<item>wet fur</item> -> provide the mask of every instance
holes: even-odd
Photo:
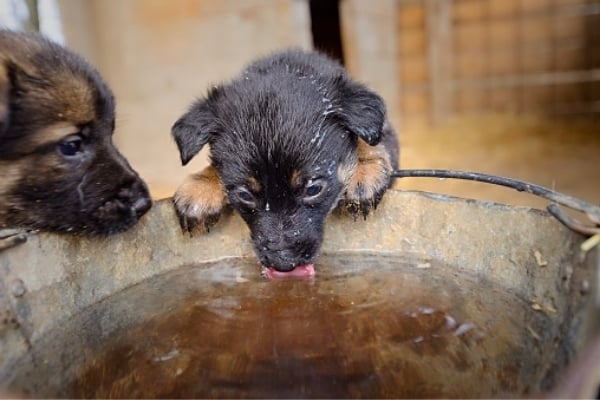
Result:
[[[0,229],[15,227],[63,232],[104,235],[124,231],[133,225],[149,208],[151,203],[146,185],[112,144],[112,137],[115,121],[115,102],[110,90],[96,71],[77,55],[35,34],[18,33],[0,30]],[[61,145],[81,138],[79,151],[69,157],[61,152]]]
[[[386,120],[385,104],[378,95],[350,78],[340,64],[319,53],[291,50],[270,55],[251,64],[235,79],[212,89],[205,98],[198,100],[173,126],[172,134],[179,148],[183,165],[208,144],[211,151],[211,165],[205,170],[187,179],[175,193],[174,202],[184,229],[191,232],[209,229],[216,222],[224,207],[229,205],[239,212],[249,226],[257,255],[264,265],[282,271],[289,271],[297,266],[313,262],[322,243],[324,220],[337,205],[355,216],[366,216],[378,204],[391,182],[390,173],[398,164],[398,145],[396,135]],[[315,197],[315,186],[321,191]]]

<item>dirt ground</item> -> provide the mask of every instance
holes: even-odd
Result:
[[[553,120],[530,116],[502,115],[487,115],[457,119],[435,128],[412,129],[401,133],[401,168],[433,168],[466,170],[489,173],[517,179],[544,186],[595,204],[600,204],[600,124],[589,121]],[[523,205],[545,208],[549,201],[506,188],[480,183],[455,180],[443,180],[428,178],[406,178],[397,182],[396,188],[443,193],[455,196],[493,201],[516,205]]]

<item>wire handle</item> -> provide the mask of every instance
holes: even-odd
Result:
[[[473,172],[452,170],[428,169],[404,169],[391,172],[391,176],[396,178],[421,177],[442,178],[468,180],[503,186],[511,188],[521,192],[526,192],[552,201],[554,203],[547,206],[547,210],[558,220],[573,231],[589,236],[593,235],[600,234],[600,207],[545,187],[514,179],[497,176],[489,174]],[[556,204],[564,206],[585,214],[592,222],[591,226],[583,223],[566,215]]]

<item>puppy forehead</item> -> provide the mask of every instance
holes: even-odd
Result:
[[[211,157],[226,180],[232,183],[243,176],[244,182],[236,184],[246,184],[252,187],[265,186],[266,182],[282,184],[286,182],[288,186],[296,187],[311,179],[326,178],[335,174],[340,163],[348,157],[353,150],[353,142],[343,130],[321,132],[324,138],[321,146],[313,141],[314,135],[306,134],[302,131],[286,130],[282,129],[271,132],[261,131],[242,133],[229,131],[219,135],[211,145]]]
[[[313,124],[316,118],[320,120],[329,105],[325,100],[324,87],[319,89],[313,84],[305,80],[300,80],[294,76],[278,75],[264,77],[260,80],[240,83],[231,85],[232,90],[236,92],[232,99],[234,108],[243,115],[250,115],[257,118],[259,122],[266,122],[270,119],[273,123],[281,125],[292,123],[298,126]],[[282,119],[271,119],[278,116]]]
[[[80,57],[68,50],[37,35],[4,31],[0,31],[0,61],[10,65],[21,91],[27,94],[20,101],[25,112],[36,114],[40,120],[53,121],[67,121],[76,125],[82,125],[98,119],[108,119],[112,121],[114,117],[114,100],[111,92],[96,70]]]
[[[64,121],[73,125],[82,125],[105,119],[112,122],[114,118],[114,102],[111,91],[101,82],[95,79],[92,71],[86,70],[87,66],[63,65],[54,70],[44,68],[39,72],[43,74],[44,86],[30,91],[31,95],[30,103],[32,108],[36,106],[39,111],[46,114],[49,119]],[[53,88],[48,91],[47,86]]]
[[[63,71],[62,75],[57,76],[55,82],[56,92],[52,93],[63,104],[59,118],[79,124],[83,124],[98,118],[103,114],[101,110],[98,110],[98,103],[102,100],[97,97],[102,96],[84,77],[69,73],[69,71]]]

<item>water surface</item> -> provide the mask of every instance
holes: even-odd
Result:
[[[502,396],[528,392],[541,374],[535,360],[546,338],[538,331],[550,323],[545,315],[532,309],[527,301],[512,295],[509,288],[503,288],[430,260],[364,255],[321,257],[315,279],[266,280],[260,277],[256,261],[235,259],[221,261],[208,266],[187,266],[135,286],[97,305],[111,314],[96,313],[96,318],[111,318],[121,321],[93,345],[96,352],[76,376],[70,395],[80,397],[396,397],[471,397]]]

